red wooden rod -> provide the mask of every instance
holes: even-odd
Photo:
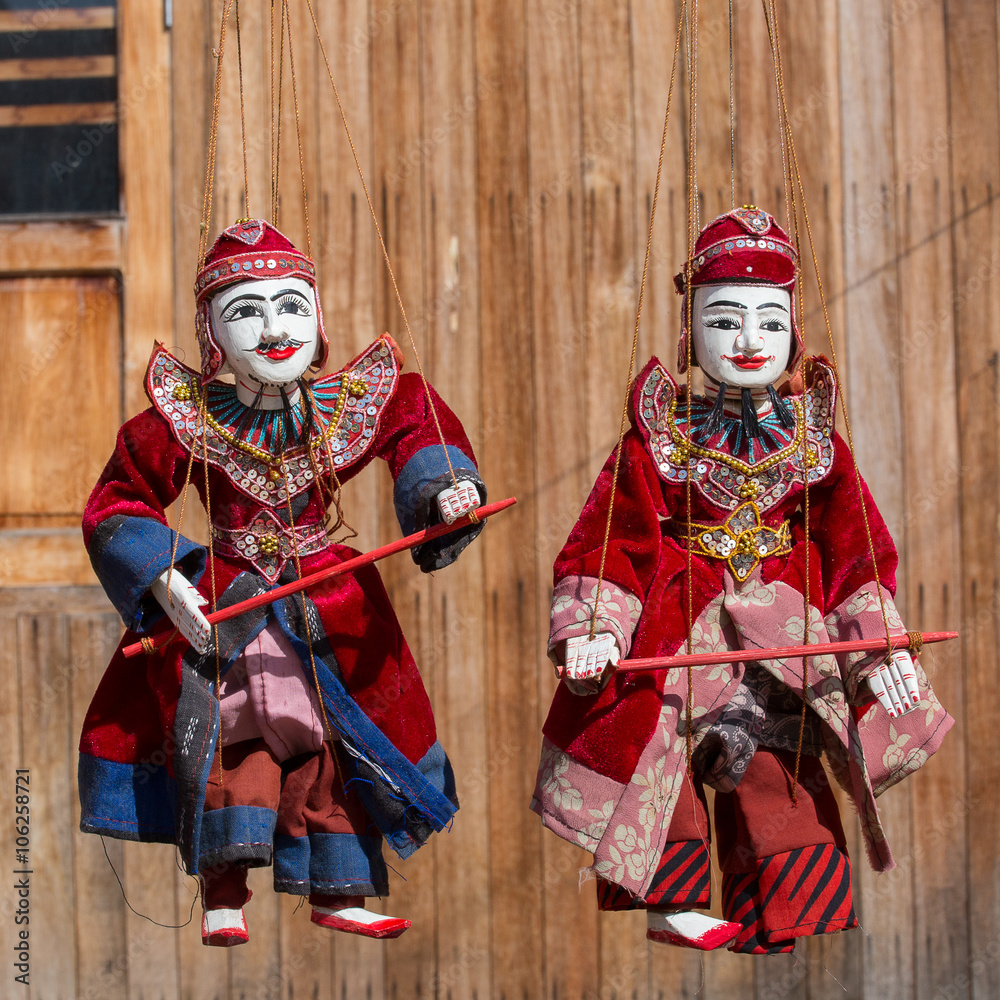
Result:
[[[886,639],[876,640],[857,640],[768,649],[749,649],[622,660],[617,664],[616,671],[639,672],[686,666],[696,666],[733,663],[745,660],[783,659],[843,652],[877,652],[886,650]],[[924,645],[958,638],[958,632],[923,632],[922,637]],[[892,636],[891,649],[903,649],[910,647],[910,638],[908,634]]]
[[[233,618],[245,612],[270,603],[305,589],[323,580],[355,570],[393,554],[445,535],[473,523],[468,515],[450,524],[442,523],[396,540],[386,545],[330,567],[324,569],[229,607],[217,610],[206,615],[208,622],[214,624]],[[474,511],[479,521],[484,521],[489,517],[515,504],[517,498],[511,497],[478,508]],[[148,638],[154,649],[162,647],[181,634],[171,630]],[[133,657],[143,652],[143,644],[139,642],[128,646],[123,650],[125,657]]]

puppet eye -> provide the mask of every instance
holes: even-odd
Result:
[[[300,316],[309,316],[311,313],[307,302],[303,297],[296,295],[285,295],[276,303],[276,312],[279,314],[287,313]]]
[[[223,320],[228,322],[240,319],[245,319],[262,316],[263,314],[259,305],[251,301],[243,300],[232,303],[223,316]]]
[[[722,330],[739,330],[742,326],[737,320],[730,317],[722,316],[708,320],[705,325],[712,328],[716,328]]]
[[[769,332],[780,332],[787,331],[788,327],[784,322],[779,319],[770,319],[765,321],[760,325],[760,329]]]

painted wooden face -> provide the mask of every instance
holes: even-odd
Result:
[[[216,340],[225,355],[227,366],[248,388],[257,389],[253,383],[276,386],[292,384],[302,376],[316,357],[318,345],[318,313],[314,290],[304,279],[292,277],[277,277],[270,279],[248,281],[227,287],[215,295],[210,304],[212,325]]]
[[[695,356],[706,377],[717,383],[724,382],[729,386],[744,388],[763,388],[777,381],[787,366],[792,343],[791,300],[787,289],[771,285],[732,284],[703,286],[695,289],[691,321]]]

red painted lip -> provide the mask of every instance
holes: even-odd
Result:
[[[747,370],[756,370],[774,360],[774,356],[759,356],[749,357],[744,355],[730,356],[723,355],[724,359],[730,361],[740,368]]]
[[[294,355],[301,345],[291,345],[283,347],[276,347],[259,352],[270,359],[279,361],[284,360]]]

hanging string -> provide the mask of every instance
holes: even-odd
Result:
[[[274,0],[271,0],[270,46],[271,120],[271,222],[277,229],[278,225],[280,162],[280,141],[281,129],[283,68],[286,3],[282,0],[279,6],[279,28],[277,82],[277,98],[275,98],[275,72],[274,53],[275,47]]]
[[[214,528],[211,513],[208,444],[208,431],[207,408],[208,393],[207,388],[200,395],[200,419],[202,430],[202,457],[204,476],[204,503],[208,525],[208,562],[210,573],[212,612],[216,611],[218,595],[214,551]],[[221,667],[218,637],[218,625],[212,624],[212,639],[215,668],[215,696],[220,705],[219,710],[221,716]],[[219,789],[223,789],[222,734],[221,719],[217,730],[216,747],[219,758]],[[195,445],[192,441],[192,452]]]
[[[851,424],[840,376],[835,344],[807,206],[805,199],[805,191],[798,164],[796,149],[787,109],[787,101],[782,80],[779,75],[779,84],[783,114],[786,121],[790,162],[794,172],[795,183],[801,198],[802,215],[817,281],[818,292],[830,351],[835,383],[844,419],[849,449],[852,459],[865,532],[887,639],[891,646],[891,630],[884,601],[861,475],[857,464]],[[780,40],[775,19],[775,31],[770,39],[778,55],[780,68]]]
[[[735,83],[734,60],[734,21],[733,0],[728,0],[729,63],[729,101],[730,123],[730,151],[731,183],[731,208],[735,209],[737,205],[736,194],[735,145],[736,122],[735,113]]]
[[[442,447],[453,485],[457,485],[457,478],[450,457],[429,383],[425,376],[387,249],[361,165],[329,59],[322,37],[312,0],[306,0],[316,36],[338,107],[358,174],[369,209],[409,342],[424,388],[426,397]]]
[[[806,230],[831,357],[834,380],[844,419],[848,446],[852,461],[868,549],[887,642],[887,658],[891,656],[891,630],[883,593],[861,476],[857,462],[852,430],[839,370],[835,344],[805,196],[805,191],[799,168],[784,86],[779,30],[774,0],[762,0],[775,67],[779,104],[779,113],[788,150],[789,179],[792,204],[796,202],[795,191],[801,201],[802,217]],[[804,732],[804,705],[803,720],[800,725],[799,752],[797,756],[795,779],[797,783],[799,759]],[[805,502],[808,503],[808,451],[804,460]],[[803,661],[803,703],[808,689],[806,679],[808,656]],[[797,211],[792,221],[797,229]],[[806,624],[808,637],[808,596]],[[806,583],[808,595],[808,562]],[[808,540],[808,517],[807,513],[806,528]],[[809,387],[806,381],[805,393]]]
[[[244,213],[247,218],[252,217],[250,208],[249,195],[249,179],[244,86],[241,41],[240,12],[239,0],[235,0],[238,71],[240,99],[241,132],[244,178]]]
[[[336,739],[319,682],[305,590],[299,590],[298,595],[301,607],[306,635],[306,641],[314,687],[318,695],[326,735],[329,742],[336,772],[343,786],[343,780],[335,748]],[[290,490],[284,454],[283,450],[279,455],[286,499],[286,506],[292,538],[293,558],[298,578],[302,579],[301,559]]]
[[[614,506],[615,491],[618,480],[633,377],[638,348],[638,342],[644,295],[651,256],[655,220],[661,181],[678,58],[686,5],[686,0],[682,0],[680,17],[677,26],[672,64],[651,209],[643,268],[641,277],[631,349],[630,364],[621,414],[613,477],[600,560],[597,592],[591,618],[589,639],[593,641],[596,632],[603,578],[609,542]]]
[[[686,436],[689,443],[692,439],[693,365],[693,304],[694,292],[690,285],[692,261],[696,243],[696,233],[700,231],[696,150],[697,130],[697,58],[698,36],[698,1],[692,0],[690,12],[689,37],[689,117],[688,148],[688,187],[689,195],[687,255],[685,265],[686,389]],[[691,537],[692,509],[693,505],[692,474],[695,458],[689,446],[686,451],[685,495],[686,499],[686,622],[688,651],[693,652],[694,615],[693,586],[693,547]],[[685,738],[686,766],[689,777],[693,775],[693,716],[694,712],[693,665],[687,665],[686,717]]]
[[[292,36],[290,11],[288,17],[288,49],[294,111],[302,196],[304,222],[306,234],[307,255],[311,260],[312,256],[311,236],[308,209],[308,201],[299,105]],[[283,4],[287,9],[287,0],[283,0]]]
[[[222,69],[228,20],[235,0],[226,0],[222,15],[213,100],[213,105],[203,198],[203,206],[199,240],[199,249],[197,267],[200,268],[207,253],[212,206],[221,96]]]
[[[109,855],[105,837],[101,836],[102,847],[107,861],[118,883],[124,901],[129,910],[139,917],[159,927],[166,929],[180,929],[187,926],[192,922],[195,904],[198,898],[197,893],[193,896],[188,919],[182,924],[173,925],[162,923],[136,909],[128,899],[122,880]]]

